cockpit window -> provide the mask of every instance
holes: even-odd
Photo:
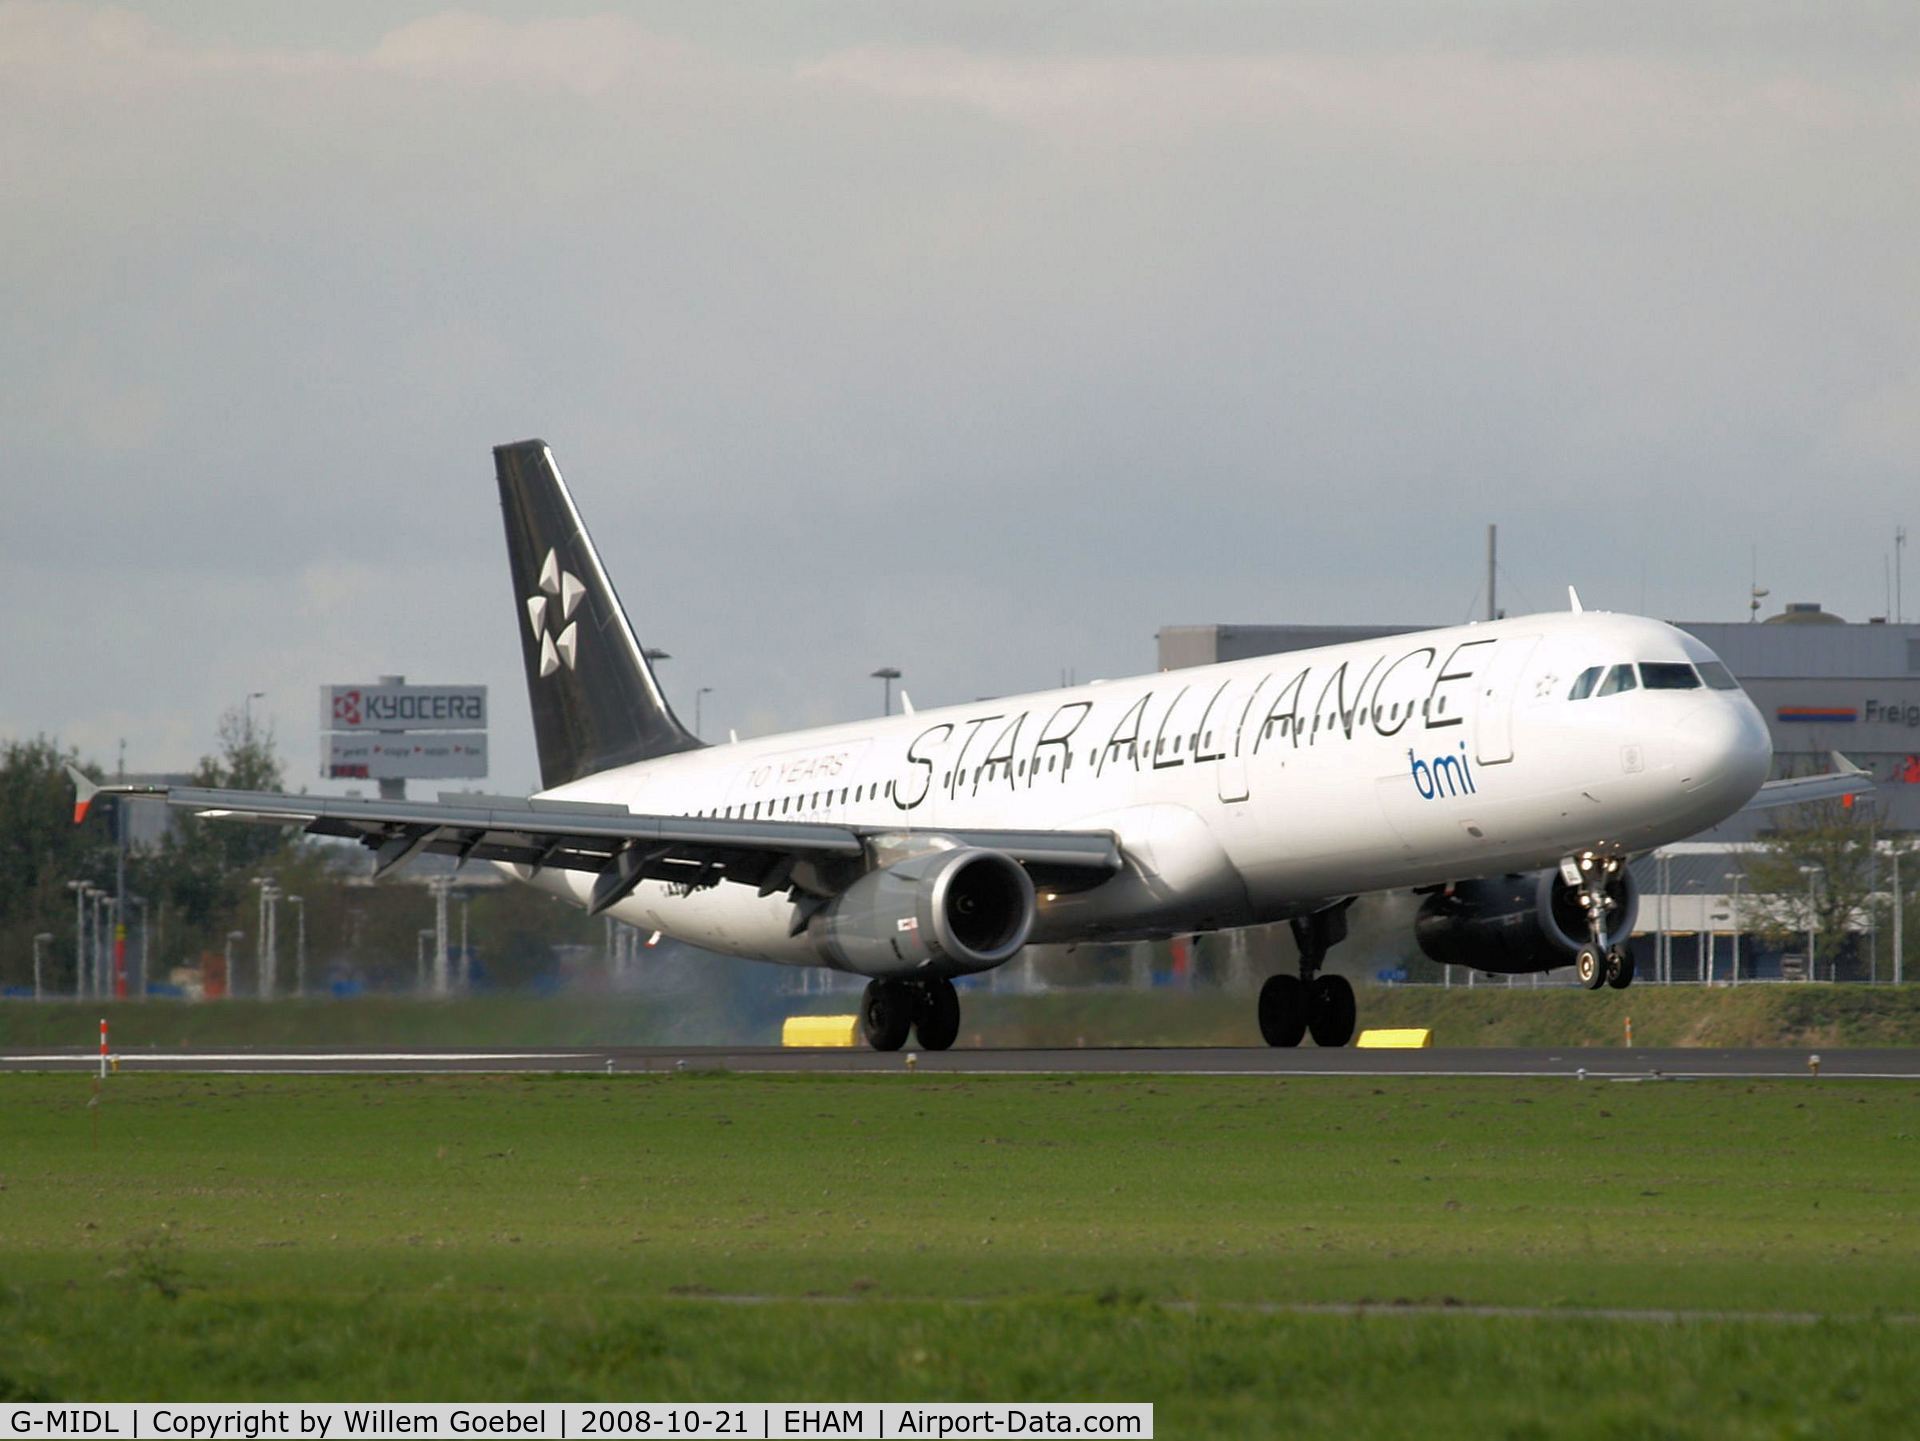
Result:
[[[1605,668],[1601,666],[1594,666],[1587,669],[1581,673],[1572,686],[1568,699],[1577,701],[1588,698],[1592,693]]]
[[[1602,697],[1635,689],[1637,685],[1633,666],[1629,664],[1619,664],[1612,667],[1601,684],[1596,694]]]
[[[1639,665],[1640,675],[1644,687],[1649,690],[1685,690],[1699,688],[1700,680],[1692,665],[1685,663],[1657,663],[1650,662]]]
[[[1699,662],[1698,671],[1708,687],[1718,690],[1735,690],[1739,688],[1738,683],[1724,664],[1718,661]]]

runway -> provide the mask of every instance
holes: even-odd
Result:
[[[959,1049],[944,1052],[698,1047],[537,1048],[533,1049],[362,1051],[314,1049],[124,1052],[117,1056],[119,1074],[165,1072],[239,1074],[667,1073],[690,1070],[750,1073],[1000,1075],[1090,1075],[1296,1077],[1563,1077],[1615,1082],[1705,1079],[1801,1079],[1822,1078],[1920,1080],[1920,1048],[1836,1049],[1541,1049],[1461,1048],[1406,1050],[1223,1048]],[[67,1047],[0,1054],[0,1071],[85,1071],[98,1068],[98,1051]]]

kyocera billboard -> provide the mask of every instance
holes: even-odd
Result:
[[[410,779],[467,779],[487,776],[487,688],[482,685],[430,686],[387,682],[358,685],[341,684],[321,686],[320,771],[323,778],[403,782]]]
[[[398,684],[321,686],[321,730],[347,732],[486,729],[487,688],[483,685],[429,686]]]

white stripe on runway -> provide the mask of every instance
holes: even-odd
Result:
[[[465,1053],[443,1052],[411,1053],[387,1052],[370,1053],[270,1052],[213,1053],[156,1051],[118,1053],[114,1058],[126,1064],[145,1060],[188,1063],[207,1062],[460,1062],[548,1060],[598,1060],[599,1052],[539,1052]],[[58,1052],[0,1056],[0,1063],[69,1062],[97,1065],[98,1053],[80,1054]]]

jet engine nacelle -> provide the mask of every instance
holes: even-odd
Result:
[[[827,963],[866,976],[895,978],[951,976],[987,970],[1006,962],[1023,947],[1037,917],[1032,881],[1018,863],[1000,852],[975,847],[928,851],[864,875],[809,921],[809,935]]]
[[[1577,888],[1568,885],[1558,869],[1462,882],[1426,898],[1415,920],[1415,937],[1423,953],[1438,963],[1497,973],[1532,973],[1573,965],[1578,950],[1588,941],[1588,926]],[[1638,890],[1624,864],[1608,879],[1608,945],[1625,944],[1637,915]]]

